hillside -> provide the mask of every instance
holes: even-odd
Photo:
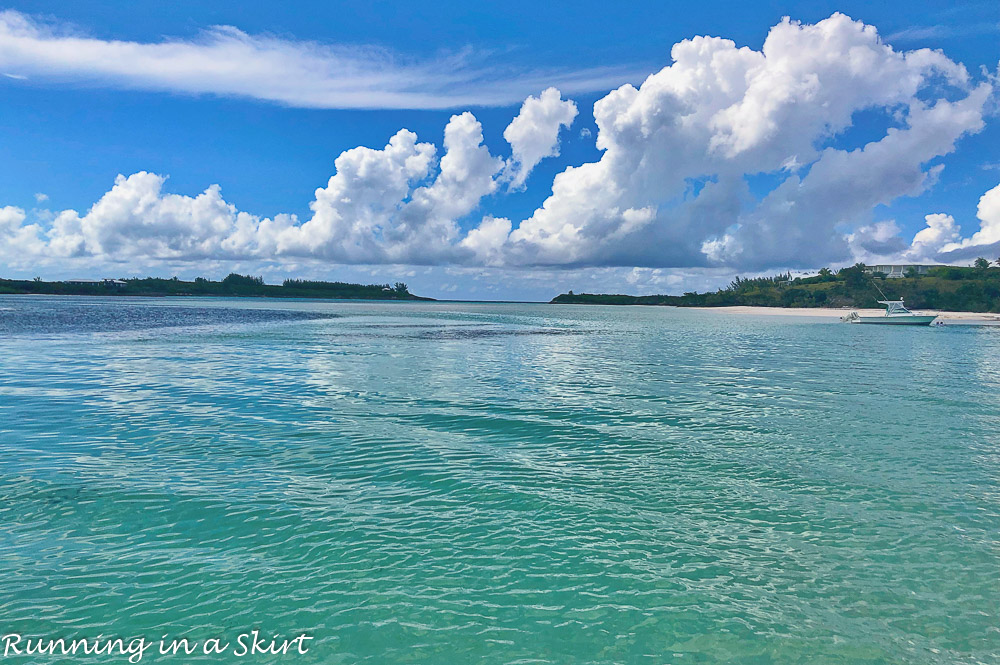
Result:
[[[891,299],[903,298],[910,308],[953,311],[1000,312],[1000,266],[988,267],[983,259],[976,267],[933,267],[924,275],[910,274],[901,278],[887,279],[883,276],[865,274],[865,265],[859,264],[833,272],[824,268],[816,277],[794,278],[788,275],[735,280],[728,286],[715,292],[641,296],[566,293],[553,298],[552,303],[574,304],[705,306],[836,307],[878,308],[879,288]]]

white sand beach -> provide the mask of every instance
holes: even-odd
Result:
[[[763,316],[783,316],[839,318],[853,311],[857,311],[861,316],[878,316],[884,313],[885,309],[795,308],[740,306],[730,306],[728,307],[700,307],[690,308],[706,311]],[[1000,325],[1000,314],[992,313],[966,312],[953,312],[930,310],[914,310],[914,313],[926,314],[937,313],[940,321],[946,324],[979,324]]]

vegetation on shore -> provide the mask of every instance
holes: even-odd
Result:
[[[879,287],[889,299],[903,298],[909,308],[953,311],[1000,312],[1000,258],[994,266],[984,259],[978,259],[974,267],[932,266],[924,276],[911,269],[903,278],[888,279],[883,275],[866,273],[864,264],[858,264],[833,272],[825,268],[816,276],[792,278],[790,274],[744,279],[737,277],[730,285],[715,292],[641,296],[567,293],[553,298],[552,303],[577,304],[698,306],[839,307],[874,308],[882,297],[878,291]]]
[[[330,299],[403,300],[433,300],[411,294],[406,284],[398,282],[394,285],[382,284],[359,284],[289,279],[281,285],[268,285],[259,277],[232,273],[219,282],[200,277],[192,281],[148,277],[87,282],[71,281],[14,280],[0,279],[0,294],[34,294],[108,296],[186,296],[261,297],[280,297]]]

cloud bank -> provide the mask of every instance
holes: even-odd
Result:
[[[444,129],[442,150],[402,128],[382,148],[356,147],[341,153],[327,185],[316,190],[309,220],[285,214],[266,219],[235,208],[214,184],[195,197],[164,193],[164,176],[143,172],[118,177],[112,188],[84,214],[70,209],[35,220],[19,208],[0,208],[0,257],[9,265],[66,259],[132,265],[193,261],[310,261],[328,264],[398,264],[517,269],[635,268],[656,271],[670,268],[757,271],[774,267],[805,268],[876,258],[956,262],[1000,245],[1000,186],[985,194],[979,204],[979,230],[966,238],[947,213],[927,215],[927,227],[906,242],[892,220],[872,220],[873,208],[932,187],[942,167],[934,161],[952,152],[960,139],[981,130],[993,87],[991,79],[975,81],[962,65],[928,48],[900,53],[882,41],[875,28],[836,14],[811,26],[785,19],[771,29],[759,52],[722,38],[696,37],[673,45],[672,63],[636,86],[622,85],[594,103],[600,160],[568,167],[555,176],[548,199],[528,217],[517,221],[488,214],[489,201],[524,187],[538,162],[559,153],[559,133],[572,125],[578,108],[554,87],[526,99],[503,135],[510,145],[510,157],[490,154],[479,122],[470,111],[453,115]],[[163,65],[198,57],[202,48],[229,50],[251,60],[271,51],[260,39],[229,31],[213,32],[204,43],[122,44],[50,35],[8,11],[0,36],[0,63],[63,63],[79,55],[81,72],[113,47],[116,61],[149,57],[178,81],[186,81],[190,71]],[[849,134],[861,112],[880,119],[885,129],[880,137],[852,147]],[[762,178],[770,184],[763,193],[751,185]],[[275,69],[275,82],[288,70]]]

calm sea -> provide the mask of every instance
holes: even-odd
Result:
[[[515,663],[999,663],[1000,640],[1000,328],[956,327],[914,329],[842,325],[815,318],[758,317],[676,309],[505,304],[381,303],[195,299],[122,300],[0,297],[0,631],[32,637],[161,636],[230,641],[256,628],[262,636],[313,636],[304,656],[146,655],[141,662],[510,664]],[[124,657],[0,657],[6,663],[128,662]]]

